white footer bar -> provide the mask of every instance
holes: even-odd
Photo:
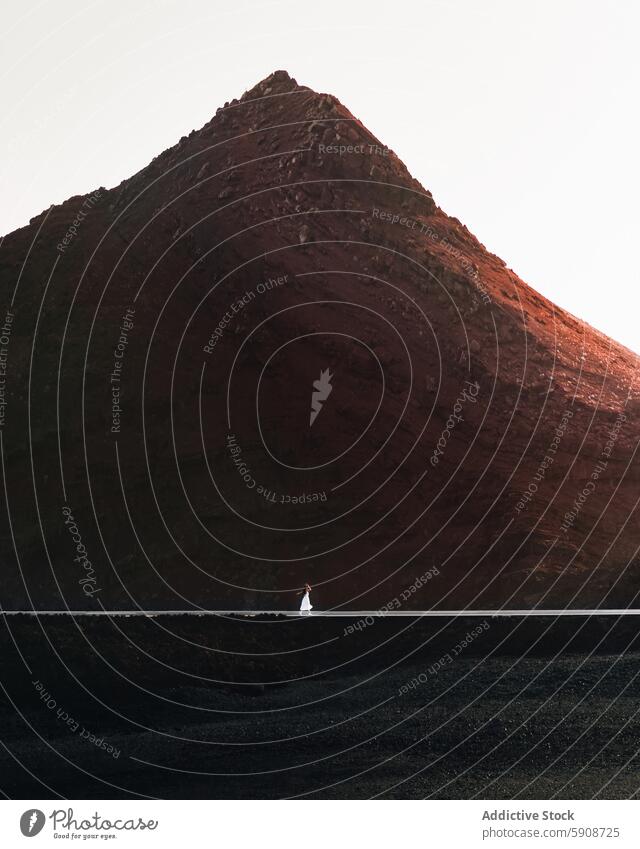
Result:
[[[97,844],[102,845],[106,839],[116,847],[187,847],[195,849],[227,846],[258,849],[324,849],[328,846],[385,849],[393,846],[456,847],[500,847],[583,846],[634,847],[640,846],[640,822],[638,802],[626,801],[379,801],[371,802],[301,801],[282,803],[259,801],[59,801],[33,800],[0,802],[0,834],[2,847],[25,847],[24,836],[36,836],[34,847]],[[185,795],[189,790],[189,779],[185,775]]]

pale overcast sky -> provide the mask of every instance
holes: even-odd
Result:
[[[238,96],[275,69],[285,68],[302,84],[334,94],[384,142],[398,154],[444,210],[460,219],[527,282],[562,306],[640,353],[637,241],[640,136],[638,116],[640,3],[620,0],[609,4],[587,0],[394,0],[339,0],[263,2],[256,0],[91,0],[87,2],[3,0],[0,60],[2,107],[0,142],[0,234],[12,231],[51,204],[104,185],[110,188],[138,170],[183,135],[205,123],[224,102]]]

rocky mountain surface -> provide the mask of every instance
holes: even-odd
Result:
[[[7,608],[162,608],[271,609],[298,605],[296,591],[307,581],[313,585],[312,601],[318,608],[611,607],[634,605],[639,581],[637,356],[538,295],[457,220],[444,213],[398,158],[334,97],[313,92],[279,70],[114,189],[102,188],[44,211],[0,243],[2,293],[0,353],[0,424],[3,472],[1,604]]]

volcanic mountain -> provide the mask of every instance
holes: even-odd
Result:
[[[315,93],[278,70],[119,186],[68,199],[3,239],[1,246],[0,422],[3,476],[2,605],[6,608],[152,608],[271,609],[298,605],[296,593],[308,580],[316,607],[403,609],[481,607],[612,607],[634,605],[639,571],[637,356],[537,294],[459,222],[442,211],[399,159],[331,95]]]

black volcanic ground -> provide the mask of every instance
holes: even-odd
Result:
[[[273,620],[165,616],[158,618],[80,619],[59,616],[40,619],[40,627],[24,617],[6,617],[0,635],[1,723],[0,788],[9,798],[371,798],[460,798],[513,799],[629,798],[637,795],[640,742],[637,689],[640,661],[637,624],[611,617],[412,619],[309,618]]]

